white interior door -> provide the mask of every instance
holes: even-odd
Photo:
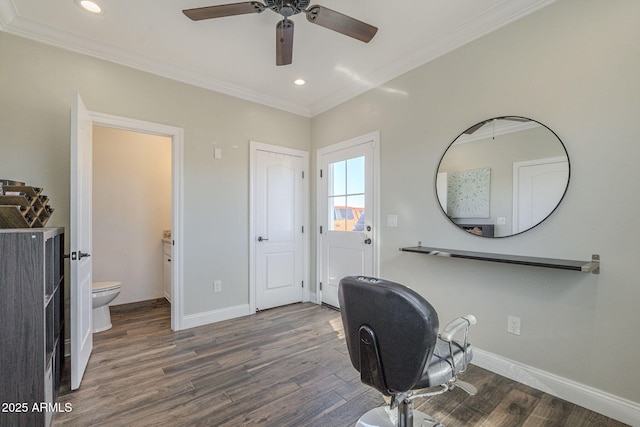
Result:
[[[348,275],[375,275],[375,262],[377,227],[376,151],[378,134],[376,133],[320,150],[319,157],[321,171],[318,208],[318,221],[321,229],[318,267],[321,297],[321,302],[339,308],[338,295],[339,280]]]
[[[92,350],[92,261],[90,255],[92,248],[92,133],[93,122],[91,117],[79,95],[74,92],[72,100],[71,123],[71,186],[70,190],[71,204],[70,221],[71,269],[71,293],[70,297],[71,315],[71,390],[79,389],[79,387]]]
[[[517,233],[527,230],[542,221],[553,211],[563,196],[568,183],[569,167],[567,157],[562,157],[541,159],[514,163],[514,215],[513,232]]]
[[[305,253],[304,246],[304,233],[306,196],[304,180],[304,175],[308,159],[296,155],[259,149],[254,152],[253,191],[253,241],[255,257],[254,278],[256,294],[256,308],[260,310],[303,301]]]

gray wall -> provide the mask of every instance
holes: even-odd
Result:
[[[88,110],[184,128],[184,314],[189,315],[248,303],[248,210],[249,140],[307,150],[310,146],[310,119],[99,60],[27,40],[0,32],[0,169],[0,177],[16,179],[44,187],[55,211],[48,225],[69,227],[70,113],[72,91],[79,91]],[[215,278],[223,281],[223,291],[214,295],[211,284]],[[213,160],[214,141],[223,151],[223,160]]]
[[[640,203],[634,186],[640,183],[638,113],[640,109],[640,2],[633,0],[613,2],[562,0],[312,119],[313,150],[376,130],[381,131],[381,215],[398,214],[398,228],[381,228],[381,276],[406,283],[425,295],[438,309],[443,322],[461,314],[474,313],[479,321],[473,332],[473,345],[501,356],[640,403],[640,390],[635,372],[637,363],[640,289],[637,262],[640,228],[635,225]],[[486,239],[465,233],[450,224],[439,208],[434,186],[437,165],[448,144],[465,129],[482,120],[501,115],[518,115],[533,118],[552,128],[565,143],[571,162],[571,182],[561,207],[545,222],[528,233],[503,239]],[[602,274],[593,275],[425,256],[398,252],[398,247],[416,245],[419,240],[429,246],[501,253],[588,260],[593,252],[602,255]],[[522,317],[522,335],[506,334],[507,315]]]

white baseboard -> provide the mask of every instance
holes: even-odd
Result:
[[[185,315],[180,329],[187,329],[208,324],[245,316],[255,314],[251,312],[249,304],[241,304],[243,305],[234,306],[221,309],[204,312],[191,315]]]
[[[473,364],[513,380],[588,409],[633,426],[640,426],[640,404],[585,385],[497,355],[474,347]]]

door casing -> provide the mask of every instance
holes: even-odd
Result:
[[[102,113],[89,111],[95,125],[167,137],[171,137],[172,187],[172,230],[173,250],[171,266],[172,286],[171,321],[171,329],[175,331],[184,329],[183,260],[183,218],[184,200],[183,196],[184,166],[184,132],[182,128]]]

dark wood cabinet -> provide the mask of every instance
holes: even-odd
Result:
[[[60,385],[64,351],[64,228],[43,228],[39,229],[0,229],[0,405],[0,426],[48,426],[56,409],[57,392]]]

